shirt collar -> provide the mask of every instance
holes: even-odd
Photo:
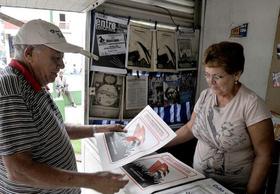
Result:
[[[14,59],[12,59],[9,65],[13,68],[18,70],[24,77],[27,82],[31,85],[36,92],[39,92],[42,88],[41,86],[35,79],[29,71],[21,62]]]

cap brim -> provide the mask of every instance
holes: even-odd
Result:
[[[100,58],[94,54],[89,52],[89,51],[84,50],[83,48],[72,44],[66,43],[46,43],[48,44],[43,44],[55,50],[65,53],[79,53],[87,57],[92,58],[95,60],[97,60]]]

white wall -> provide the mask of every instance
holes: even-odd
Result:
[[[240,81],[254,91],[261,97],[265,99],[268,78],[270,67],[273,47],[280,4],[280,0],[206,0],[205,24],[202,30],[203,34],[202,41],[202,49],[203,51],[210,45],[214,43],[226,40],[239,42],[244,46],[245,54],[245,69]],[[249,23],[247,37],[243,38],[229,38],[231,28],[247,22]],[[203,69],[200,69],[200,78],[198,88],[199,92],[207,87],[207,83],[203,80]]]

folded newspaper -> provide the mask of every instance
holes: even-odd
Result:
[[[186,184],[170,188],[159,191],[153,193],[155,194],[235,194],[230,191],[212,179],[211,178],[207,178],[209,179],[200,180]]]

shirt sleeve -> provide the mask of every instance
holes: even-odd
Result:
[[[29,150],[32,148],[38,139],[38,133],[33,120],[32,114],[28,108],[20,95],[10,95],[8,96],[0,96],[0,151],[1,155],[8,155]]]
[[[247,103],[244,115],[245,121],[247,126],[250,126],[266,119],[271,118],[271,114],[265,103],[261,98],[256,95],[252,95],[254,96],[250,96],[247,102]]]
[[[195,102],[194,111],[196,113],[200,112],[199,111],[200,104],[204,101],[207,93],[207,89],[205,90],[203,90],[200,95],[196,103]]]

